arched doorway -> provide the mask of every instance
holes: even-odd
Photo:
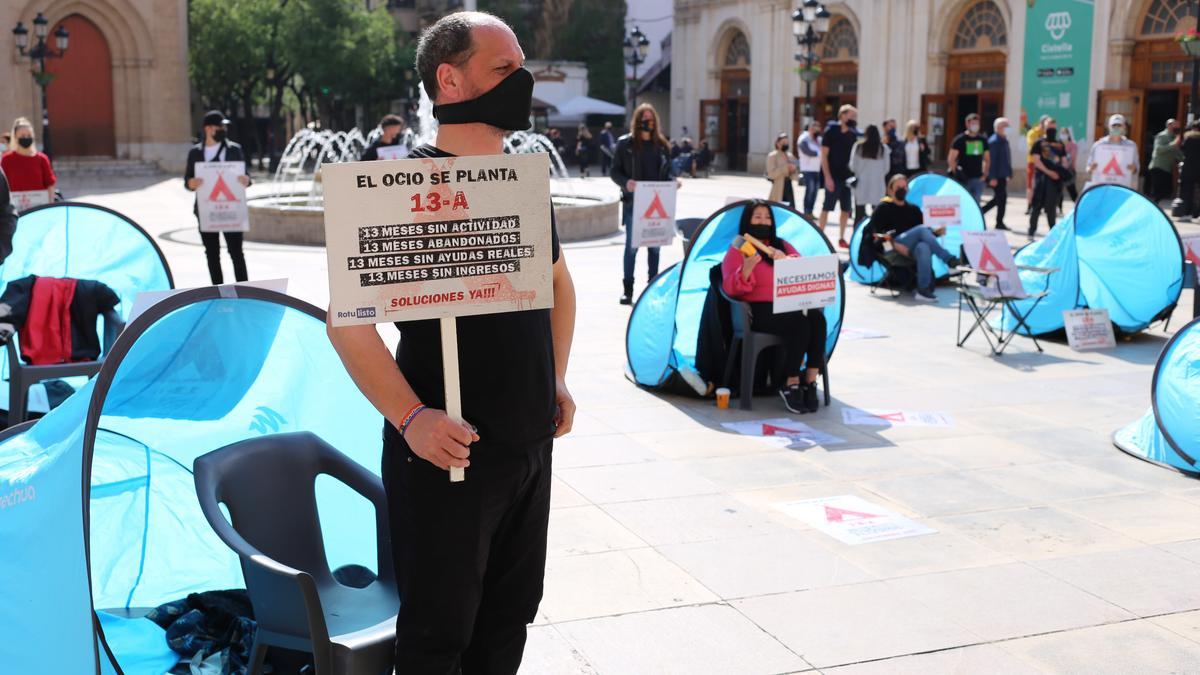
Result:
[[[924,95],[922,105],[922,125],[933,146],[932,151],[937,159],[947,155],[948,142],[963,130],[963,118],[973,112],[981,116],[981,128],[987,130],[1002,113],[1006,75],[1008,39],[1007,25],[1001,10],[993,0],[979,0],[966,6],[952,25],[950,48],[947,60],[944,95]]]
[[[112,60],[108,42],[97,26],[85,17],[74,13],[62,20],[59,25],[65,26],[70,35],[69,48],[63,58],[47,61],[47,70],[55,75],[47,90],[52,148],[57,156],[116,156],[114,122]],[[57,24],[51,31],[57,30]]]
[[[746,171],[749,142],[750,46],[745,33],[734,27],[726,33],[723,40],[724,48],[718,51],[720,68],[719,99],[701,100],[701,140],[707,140],[714,155],[723,157],[725,168],[738,171]]]
[[[836,15],[831,19],[830,28],[819,46],[821,73],[812,86],[812,116],[818,122],[822,123],[835,118],[841,105],[848,104],[857,105],[859,43],[857,33],[851,21],[846,16]],[[807,101],[804,96],[794,98],[793,113],[793,139],[801,132],[801,123],[806,113]]]

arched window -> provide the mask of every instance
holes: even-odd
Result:
[[[835,18],[829,31],[823,40],[824,44],[821,54],[822,58],[827,60],[836,59],[857,59],[859,55],[858,39],[852,24],[844,17]]]
[[[737,31],[727,46],[724,61],[724,67],[748,67],[750,64],[750,48],[745,34],[740,31]]]
[[[1190,17],[1196,17],[1195,9],[1191,0],[1155,0],[1148,9],[1143,20],[1141,30],[1142,35],[1155,36],[1173,35],[1185,29],[1184,22]],[[1194,20],[1191,25],[1195,25]]]
[[[952,49],[961,50],[986,49],[1007,46],[1007,29],[1003,15],[992,0],[983,0],[971,6],[963,15],[955,31]]]

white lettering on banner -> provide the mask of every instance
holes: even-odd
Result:
[[[195,176],[203,181],[197,189],[200,230],[204,232],[248,231],[249,227],[245,188],[238,179],[245,174],[245,165],[239,161],[232,162],[196,162],[195,167]]]
[[[638,181],[634,192],[632,232],[632,247],[668,247],[673,241],[675,229],[675,217],[677,184],[672,181]]]
[[[926,195],[922,200],[923,223],[934,230],[961,226],[961,198],[957,195]]]
[[[35,487],[31,485],[24,488],[18,488],[7,494],[0,494],[0,509],[7,509],[14,508],[22,504],[33,501],[37,498]]]
[[[773,312],[783,313],[823,307],[833,304],[837,299],[838,261],[837,255],[824,255],[820,256],[792,257],[774,261],[774,296]]]
[[[1108,309],[1094,309],[1064,310],[1063,314],[1069,347],[1074,350],[1079,351],[1098,349],[1115,348],[1115,336]]]
[[[936,533],[937,531],[901,515],[853,495],[838,496],[784,503],[776,506],[778,510],[809,525],[813,528],[848,545],[856,545]]]
[[[334,326],[449,317],[545,308],[552,306],[549,173],[545,154],[523,154],[343,163],[323,166],[326,236],[333,321]]]

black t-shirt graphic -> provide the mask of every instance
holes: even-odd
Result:
[[[958,151],[957,163],[962,169],[962,177],[966,179],[983,178],[983,157],[986,150],[986,141],[981,135],[971,136],[964,133],[955,137],[952,143],[952,148]],[[953,170],[957,167],[949,167]]]

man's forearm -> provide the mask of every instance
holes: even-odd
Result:
[[[551,312],[551,326],[555,360],[555,373],[559,379],[565,378],[573,340],[576,312],[576,297],[572,278],[566,266],[564,258],[560,256],[559,262],[555,263],[553,272],[554,306]]]
[[[359,325],[342,327],[327,327],[327,333],[345,368],[362,393],[390,423],[398,429],[404,415],[415,405],[421,402],[407,381],[373,325]]]

